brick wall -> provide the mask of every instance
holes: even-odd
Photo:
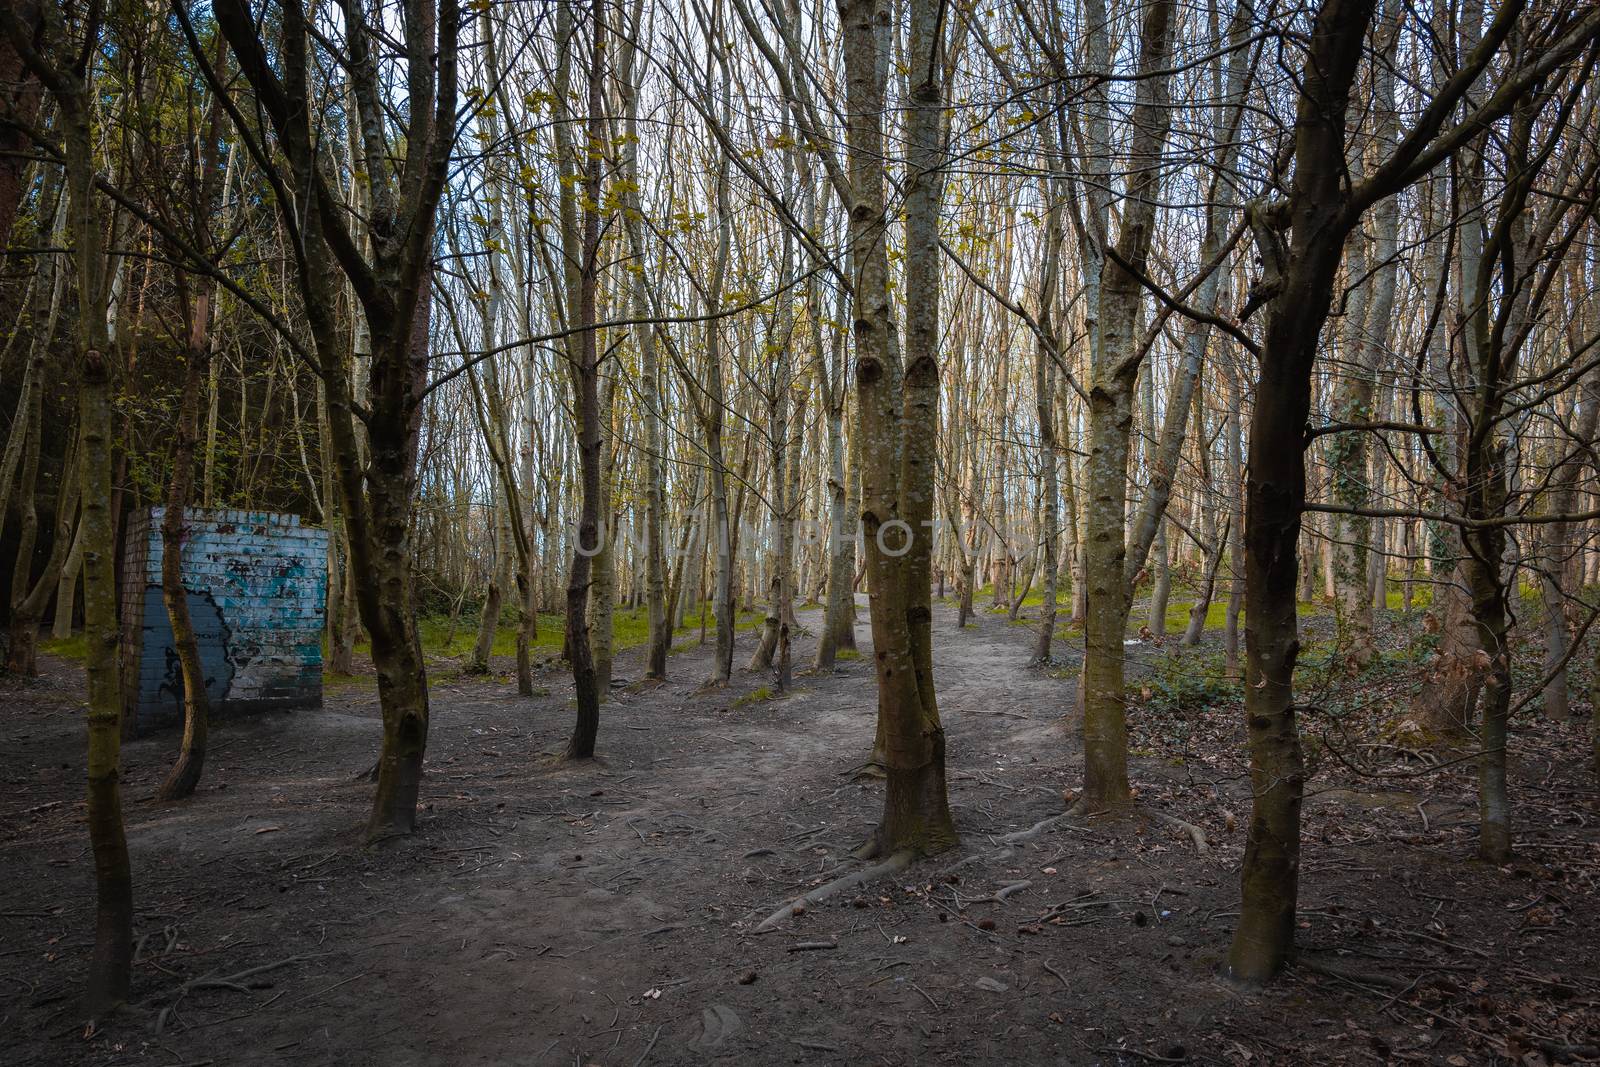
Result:
[[[189,509],[183,548],[183,573],[213,712],[321,706],[322,638],[326,590],[327,532],[300,525],[298,516],[245,511]],[[154,507],[131,516],[125,548],[122,596],[122,667],[126,723],[133,732],[181,722],[183,684],[159,582],[163,552],[160,524],[165,508]]]

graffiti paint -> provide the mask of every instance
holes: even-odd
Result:
[[[182,568],[212,709],[220,713],[321,706],[322,638],[326,593],[327,531],[301,526],[297,516],[234,510],[202,511],[187,511]],[[164,509],[157,506],[132,517],[124,556],[122,660],[126,720],[131,731],[144,731],[181,721],[182,679],[159,581],[164,548],[159,527]]]

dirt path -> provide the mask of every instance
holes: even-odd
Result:
[[[936,608],[936,669],[961,847],[891,879],[846,892],[762,936],[752,929],[770,910],[841,869],[876,820],[880,786],[852,776],[871,744],[875,700],[865,625],[857,628],[863,654],[829,676],[800,675],[794,694],[751,700],[770,679],[741,671],[728,689],[702,691],[708,654],[693,646],[671,657],[668,684],[619,689],[603,709],[599,762],[571,766],[553,760],[571,726],[570,682],[556,669],[541,674],[545,696],[523,701],[505,683],[438,675],[421,833],[374,850],[358,841],[371,785],[356,779],[377,745],[376,696],[367,682],[337,686],[323,711],[228,722],[218,727],[206,785],[193,801],[168,807],[146,799],[165,770],[171,737],[142,738],[127,745],[128,819],[143,948],[135,971],[136,1012],[85,1040],[73,1000],[88,948],[90,882],[76,800],[82,760],[75,673],[65,668],[12,697],[0,863],[8,873],[0,922],[0,1063],[551,1064],[1152,1062],[1151,1057],[1297,1062],[1275,1014],[1295,1002],[1317,1019],[1291,1038],[1302,1049],[1346,1032],[1348,992],[1297,978],[1266,994],[1242,995],[1214,977],[1235,903],[1241,837],[1227,822],[1244,801],[1229,765],[1141,759],[1133,771],[1144,803],[1206,826],[1214,845],[1205,856],[1166,825],[1146,818],[1056,824],[1008,847],[1001,839],[1058,814],[1081,763],[1065,718],[1073,686],[1027,666],[1033,632],[990,614],[962,632],[945,607]],[[1345,890],[1383,894],[1356,865],[1335,856]],[[184,983],[269,966],[226,985],[184,989]],[[1330,908],[1327,876],[1308,894],[1314,911]],[[619,657],[618,676],[638,678],[638,651]],[[809,663],[814,641],[800,639],[795,662]],[[1307,940],[1344,928],[1330,919]]]

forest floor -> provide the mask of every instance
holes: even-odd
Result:
[[[1235,919],[1249,795],[1236,695],[1198,711],[1217,652],[1137,648],[1148,682],[1133,681],[1136,807],[1132,815],[1053,821],[1082,773],[1070,672],[1029,668],[1033,631],[986,611],[964,631],[942,605],[936,609],[936,681],[946,728],[958,848],[813,906],[764,935],[754,929],[774,909],[832,876],[877,820],[881,784],[855,777],[873,737],[874,689],[865,624],[858,628],[864,655],[773,698],[769,676],[740,670],[729,688],[703,690],[709,652],[692,645],[671,657],[667,684],[642,686],[642,649],[620,655],[595,762],[556,761],[572,722],[570,680],[553,664],[540,671],[541,697],[520,699],[506,678],[471,679],[438,664],[420,833],[375,848],[361,845],[380,721],[371,677],[330,684],[323,710],[220,720],[199,794],[179,804],[151,800],[177,741],[166,733],[125,745],[125,808],[135,881],[138,949],[131,1010],[88,1030],[77,1002],[92,935],[92,868],[83,827],[82,670],[55,659],[37,683],[6,682],[0,757],[0,1064],[536,1064],[618,1067],[719,1062],[832,1064],[1545,1063],[1600,1057],[1600,803],[1582,730],[1522,714],[1513,733],[1518,861],[1501,869],[1474,860],[1476,801],[1470,761],[1432,767],[1376,731],[1393,672],[1355,687],[1361,708],[1337,722],[1348,748],[1313,743],[1298,931],[1303,960],[1266,992],[1241,991],[1217,975]],[[1206,851],[1156,812],[1202,830]],[[814,639],[797,641],[796,663],[809,663]],[[1329,734],[1329,723],[1310,716],[1308,735]]]

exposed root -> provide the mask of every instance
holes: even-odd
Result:
[[[231,975],[216,977],[214,972],[188,981],[180,987],[175,998],[160,1010],[154,1024],[154,1032],[160,1034],[178,1006],[190,992],[199,989],[225,989],[237,992],[248,993],[250,988],[243,984],[244,980],[263,973],[316,958],[316,955],[297,955],[246,969]]]
[[[1318,958],[1305,954],[1299,954],[1293,963],[1296,967],[1324,976],[1366,987],[1378,987],[1401,993],[1408,991],[1416,984],[1397,977],[1361,968],[1349,967],[1337,962]]]
[[[874,761],[869,761],[848,772],[852,781],[883,780],[887,779],[887,773],[882,764]]]
[[[1079,814],[1074,808],[1065,812],[1042,820],[1026,830],[1013,832],[1002,836],[998,839],[1001,843],[1009,845],[1033,839],[1062,822],[1075,817]]]
[[[946,878],[963,868],[972,864],[988,860],[999,862],[1010,858],[1014,851],[1009,848],[1003,848],[989,853],[975,853],[964,858],[948,868],[941,874],[940,879]]]
[[[1011,895],[1031,887],[1033,881],[1029,880],[1023,880],[1006,885],[993,894],[993,901],[1002,902]]]
[[[1035,839],[1054,827],[1074,817],[1072,812],[1068,811],[1041,820],[1025,830],[1017,831],[990,839],[1001,846],[988,852],[975,853],[965,857],[943,871],[939,877],[943,879],[972,864],[989,861],[1001,862],[1011,858],[1015,851],[1012,846]],[[1007,887],[994,899],[1000,899],[1023,888],[1019,883],[1017,888]]]
[[[967,900],[968,905],[980,903],[1003,903],[1008,897],[1031,887],[1033,883],[1029,880],[1021,880],[1006,885],[988,896]]]
[[[1198,854],[1203,855],[1209,853],[1209,843],[1204,831],[1197,826],[1163,812],[1150,809],[1145,809],[1152,817],[1183,832],[1193,843]]]
[[[875,834],[870,838],[850,851],[850,857],[860,861],[869,861],[878,859],[883,853],[882,844],[877,835]]]
[[[826,900],[845,890],[883,876],[903,870],[911,864],[914,854],[911,850],[901,850],[881,862],[852,872],[815,888],[804,895],[781,906],[758,925],[754,932],[759,934],[773,931],[786,920],[805,911],[808,907]]]

